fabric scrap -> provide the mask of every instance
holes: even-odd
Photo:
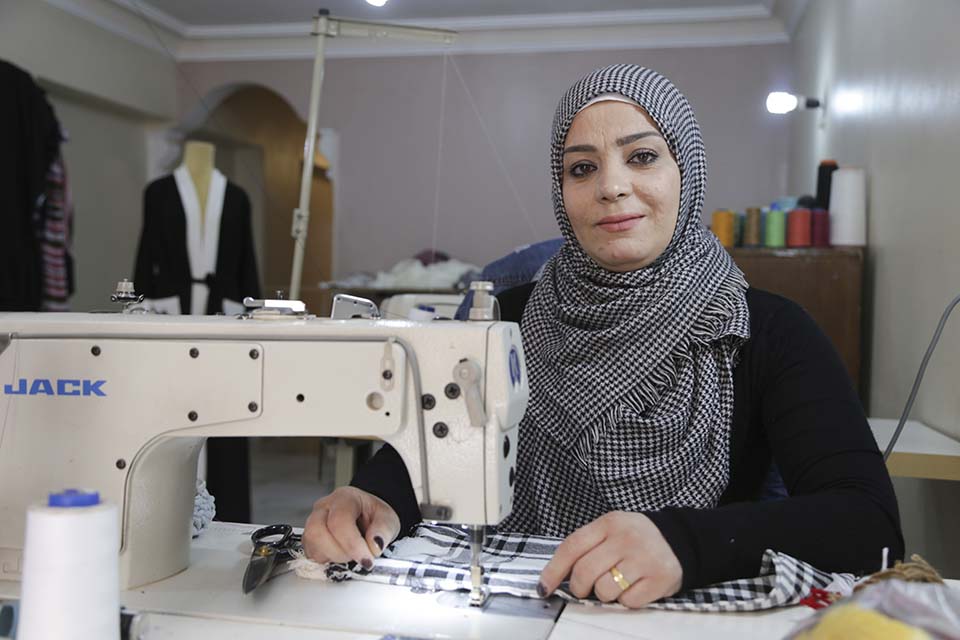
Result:
[[[205,481],[198,479],[196,486],[195,500],[192,521],[192,537],[195,538],[208,526],[213,519],[216,513],[215,504],[215,499],[207,490]]]

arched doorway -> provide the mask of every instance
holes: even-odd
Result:
[[[290,232],[293,212],[298,203],[306,125],[283,97],[271,90],[260,86],[247,85],[211,92],[216,105],[200,114],[187,137],[211,142],[218,146],[217,163],[222,172],[246,190],[251,199],[255,240],[258,250],[264,294],[270,296],[289,287],[293,248]],[[324,152],[315,155],[310,208],[311,212],[301,285],[301,297],[313,314],[328,315],[329,301],[317,284],[332,279],[334,218],[332,168],[336,146],[335,133],[322,129],[320,149]]]

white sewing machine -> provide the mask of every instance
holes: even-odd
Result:
[[[379,438],[393,445],[405,461],[425,519],[479,526],[496,524],[511,511],[518,425],[529,397],[519,330],[516,324],[489,321],[421,323],[364,319],[331,320],[262,310],[242,317],[168,317],[152,314],[0,314],[0,580],[20,580],[26,507],[65,487],[93,488],[121,508],[121,589],[154,583],[186,569],[190,555],[190,530],[198,455],[205,436],[334,436]]]

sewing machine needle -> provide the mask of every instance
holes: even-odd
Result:
[[[480,562],[485,533],[485,527],[480,526],[478,527],[470,527],[471,545],[471,562],[470,566],[471,574],[470,606],[483,606],[488,596],[488,591],[483,584],[483,570]]]

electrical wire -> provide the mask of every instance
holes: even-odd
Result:
[[[534,242],[539,237],[529,212],[523,203],[518,190],[509,172],[506,167],[502,157],[473,96],[465,81],[454,56],[450,56],[451,63],[476,117],[479,122],[482,132],[491,148],[498,166],[504,179],[508,185],[525,220],[529,226]]]
[[[947,320],[952,311],[960,302],[960,294],[948,304],[941,317],[932,339],[923,358],[912,388],[896,429],[883,455],[884,462],[889,458],[904,427],[913,405],[927,366],[939,340]]]

